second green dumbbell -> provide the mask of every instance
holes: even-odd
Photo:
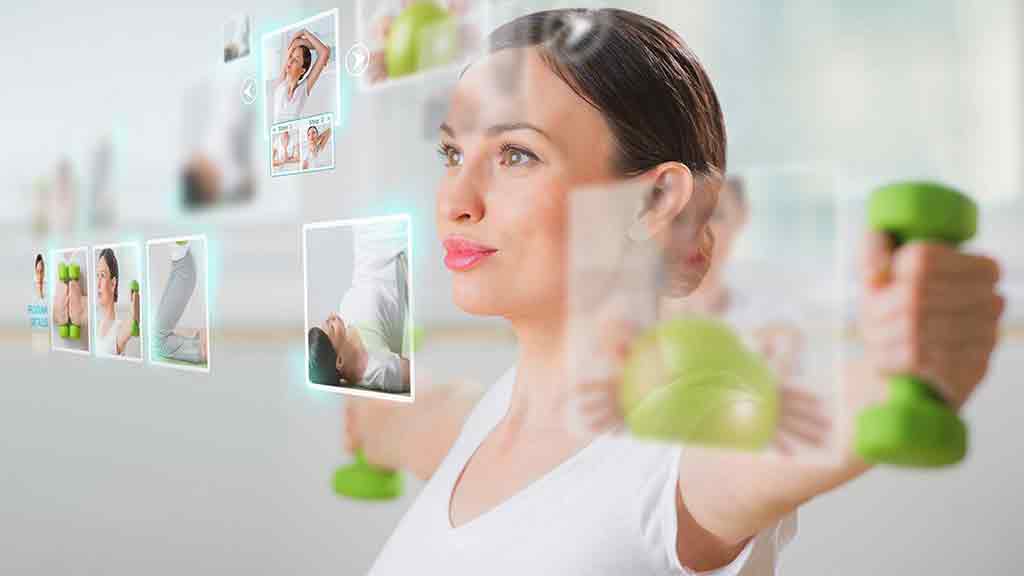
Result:
[[[133,319],[131,334],[134,337],[138,337],[140,334],[140,329],[138,320]],[[133,297],[140,292],[140,286],[139,282],[133,280],[131,284],[131,292]]]
[[[67,275],[69,288],[71,281],[78,281],[80,278],[80,266],[76,263],[72,263],[67,266]],[[81,327],[69,321],[68,330],[68,338],[75,340],[79,340],[81,337]]]
[[[361,451],[357,451],[353,462],[336,470],[333,479],[333,488],[337,494],[358,500],[388,500],[398,498],[403,493],[403,479],[400,473],[375,467],[367,462]]]
[[[890,378],[888,399],[885,403],[868,408],[857,416],[855,447],[862,458],[871,463],[913,467],[937,467],[955,464],[963,459],[967,450],[967,429],[965,424],[925,381],[908,374]],[[977,225],[977,208],[974,202],[959,192],[939,184],[924,182],[903,182],[880,188],[871,195],[868,207],[868,220],[873,228],[888,232],[898,245],[912,241],[942,242],[956,245],[968,240],[975,234]]]

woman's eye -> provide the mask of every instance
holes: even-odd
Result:
[[[507,145],[501,149],[501,164],[505,166],[516,167],[527,166],[532,162],[537,160],[537,156],[525,149],[513,146]]]
[[[463,159],[462,152],[450,145],[443,145],[439,147],[438,152],[446,167],[452,167],[461,166]]]

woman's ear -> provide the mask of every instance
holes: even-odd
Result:
[[[693,195],[694,183],[692,174],[688,167],[679,162],[663,163],[651,171],[650,176],[653,180],[653,186],[638,215],[637,220],[629,231],[629,237],[635,241],[645,241],[668,229],[690,201]]]

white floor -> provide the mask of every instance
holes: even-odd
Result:
[[[403,501],[371,504],[340,500],[332,494],[328,483],[333,469],[345,461],[340,449],[341,397],[302,386],[302,350],[269,345],[214,344],[214,371],[211,376],[61,354],[32,358],[25,343],[0,343],[0,360],[5,368],[0,395],[0,574],[363,574],[418,488],[414,483]],[[954,470],[928,474],[879,471],[807,506],[801,515],[801,533],[785,554],[786,574],[1011,574],[1024,564],[1020,535],[1024,533],[1024,467],[1019,413],[1023,402],[1024,345],[1006,346],[997,357],[992,379],[966,412],[972,426],[972,453],[967,464]],[[512,361],[512,349],[497,342],[466,347],[425,349],[419,359],[441,379],[468,361],[481,379],[495,376]]]

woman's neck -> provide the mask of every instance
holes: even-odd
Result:
[[[109,322],[115,321],[115,307],[113,302],[112,302],[108,304],[102,304],[103,318]]]
[[[37,292],[40,299],[44,299],[45,297],[43,284],[37,284]]]
[[[567,422],[570,391],[568,384],[569,365],[567,361],[568,351],[565,340],[565,329],[562,323],[541,320],[512,322],[519,346],[519,350],[515,384],[507,417],[509,422],[517,426],[533,428],[564,428]]]
[[[707,277],[706,282],[694,292],[681,301],[680,311],[717,316],[725,313],[731,304],[731,293],[725,284],[718,281],[707,282]]]

